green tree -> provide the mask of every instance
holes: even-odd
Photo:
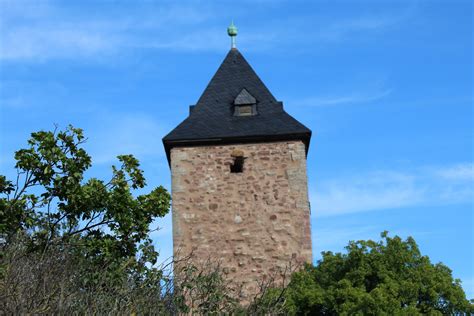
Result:
[[[466,298],[459,279],[454,280],[448,267],[440,263],[432,264],[427,256],[422,256],[414,239],[410,237],[404,240],[397,236],[392,238],[384,231],[381,241],[377,242],[371,240],[352,242],[346,247],[348,253],[323,252],[322,260],[315,266],[307,266],[304,270],[294,274],[285,294],[286,300],[285,304],[289,314],[306,315],[411,315],[420,314],[439,315],[473,313],[474,307]]]
[[[120,166],[112,166],[112,176],[107,182],[96,178],[85,179],[85,173],[91,166],[91,158],[81,146],[86,140],[81,129],[70,126],[62,131],[43,131],[32,133],[27,148],[15,152],[17,175],[13,182],[0,175],[0,244],[2,248],[0,270],[3,280],[1,284],[2,295],[7,292],[6,287],[12,286],[5,281],[8,274],[21,265],[19,259],[27,256],[37,262],[60,265],[59,259],[74,265],[72,276],[57,282],[70,281],[75,277],[74,284],[81,293],[93,293],[89,289],[114,289],[115,285],[127,284],[128,288],[135,290],[153,287],[159,295],[158,286],[163,273],[154,267],[158,255],[149,236],[151,224],[156,217],[161,217],[168,213],[170,205],[170,195],[161,185],[145,195],[135,192],[145,187],[146,182],[138,160],[131,155],[117,156]],[[113,303],[120,299],[120,294],[110,290]],[[56,261],[45,261],[45,256],[58,256]],[[39,271],[31,273],[31,279],[39,275]],[[48,310],[41,304],[39,311]],[[18,291],[12,291],[10,295],[18,295]],[[25,286],[25,292],[32,290]]]
[[[16,182],[7,181],[4,176],[0,176],[0,190],[5,196],[0,199],[0,234],[8,239],[19,231],[29,232],[37,245],[59,238],[63,240],[76,236],[89,237],[96,240],[107,240],[112,243],[119,243],[124,255],[135,254],[137,244],[147,239],[151,222],[158,216],[163,216],[169,211],[170,199],[168,192],[161,186],[144,195],[133,196],[132,190],[144,188],[146,183],[137,159],[130,155],[122,155],[117,157],[121,164],[119,167],[112,166],[112,178],[107,182],[94,178],[84,181],[84,174],[91,165],[91,158],[81,146],[85,141],[82,130],[70,126],[65,131],[55,132],[40,131],[32,134],[28,142],[29,148],[19,150],[15,154],[17,174]]]

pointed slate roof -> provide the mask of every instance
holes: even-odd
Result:
[[[285,112],[282,103],[277,101],[248,63],[237,49],[232,48],[227,55],[208,85],[195,106],[191,106],[189,116],[167,135],[163,139],[164,144],[168,159],[171,148],[178,146],[187,146],[270,141],[300,139],[306,144],[306,150],[308,150],[311,134],[309,129]],[[234,104],[243,102],[247,102],[256,100],[257,115],[251,116],[234,116]]]

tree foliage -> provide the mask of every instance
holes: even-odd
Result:
[[[440,315],[474,313],[473,306],[466,298],[459,279],[454,280],[450,269],[442,263],[432,264],[427,256],[422,256],[414,239],[410,237],[404,241],[399,236],[391,237],[384,231],[381,241],[377,242],[372,240],[352,242],[346,247],[347,253],[322,252],[322,258],[316,266],[308,266],[302,271],[295,273],[286,291],[286,306],[288,314],[309,315],[412,315],[419,314]]]
[[[71,126],[64,131],[56,132],[43,131],[32,133],[28,148],[19,150],[15,153],[17,176],[15,183],[2,176],[0,180],[0,192],[6,195],[0,199],[0,232],[6,239],[20,231],[28,232],[37,247],[54,240],[65,240],[80,235],[84,242],[90,242],[91,246],[104,247],[100,250],[104,253],[108,250],[119,251],[125,256],[136,254],[136,245],[147,240],[150,223],[158,216],[163,216],[169,211],[170,197],[166,190],[161,186],[146,194],[134,196],[132,190],[144,188],[146,183],[137,159],[130,155],[117,156],[121,166],[112,166],[112,178],[107,182],[94,178],[84,181],[84,174],[91,165],[91,158],[81,146],[85,141],[82,130]]]
[[[11,272],[28,262],[33,265],[23,272],[30,277],[26,281],[34,284],[35,277],[41,274],[41,269],[35,272],[34,267],[40,268],[40,263],[49,264],[51,269],[60,266],[57,260],[63,263],[65,272],[69,266],[72,278],[63,278],[68,285],[76,277],[74,286],[84,293],[93,293],[91,289],[102,288],[113,289],[112,285],[127,283],[134,289],[146,287],[157,289],[162,276],[162,271],[154,267],[158,255],[149,236],[151,224],[156,217],[161,217],[168,213],[170,205],[170,195],[161,185],[145,195],[136,192],[145,187],[146,181],[137,159],[131,155],[122,155],[117,157],[120,164],[112,167],[112,174],[108,182],[95,178],[85,179],[85,173],[91,166],[91,158],[81,146],[86,140],[81,129],[70,126],[63,131],[43,131],[32,133],[27,148],[18,150],[15,154],[17,175],[13,182],[0,175],[0,234],[2,241],[2,295],[13,280],[7,281],[8,276],[15,276]],[[64,285],[51,279],[51,294],[60,287],[65,291]],[[120,297],[118,293],[102,291],[108,295],[115,295],[115,302]],[[18,265],[8,264],[10,259]],[[56,271],[58,280],[62,274]],[[49,260],[46,256],[57,256]],[[7,295],[17,295],[17,291]],[[16,280],[17,285],[22,280]]]
[[[143,194],[146,182],[138,160],[131,155],[118,156],[119,166],[112,166],[111,178],[106,181],[85,176],[93,160],[82,147],[86,140],[81,129],[70,126],[62,131],[41,131],[32,134],[27,147],[15,153],[17,175],[13,181],[0,176],[0,310],[8,314],[155,314],[161,315],[190,314],[283,315],[402,315],[428,314],[434,315],[474,313],[473,305],[466,299],[459,280],[454,280],[450,269],[441,263],[432,264],[428,257],[421,254],[415,241],[411,237],[405,240],[383,233],[381,241],[364,241],[350,242],[345,253],[323,252],[323,257],[317,264],[292,274],[289,284],[282,287],[275,286],[274,279],[256,280],[260,285],[260,291],[244,306],[240,305],[238,288],[228,280],[217,264],[209,262],[203,267],[197,267],[189,260],[175,265],[176,276],[172,276],[170,267],[156,265],[158,255],[149,236],[153,219],[166,215],[170,206],[170,196],[162,186]]]

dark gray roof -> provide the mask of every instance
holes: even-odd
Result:
[[[190,115],[167,135],[163,139],[168,158],[170,149],[176,146],[235,143],[280,140],[301,139],[308,149],[311,135],[311,131],[284,111],[282,103],[277,101],[238,50],[233,47],[229,52],[213,77],[195,106],[190,107]],[[257,115],[251,116],[234,116],[234,103],[249,102],[256,100],[257,105]]]

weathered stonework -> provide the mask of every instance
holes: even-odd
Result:
[[[243,285],[243,296],[256,292],[258,279],[276,275],[285,269],[290,261],[305,262],[312,262],[310,222],[310,213],[307,186],[305,145],[300,140],[249,144],[184,147],[171,148],[172,197],[173,201],[173,239],[175,256],[179,258],[192,252],[194,261],[205,261],[209,259],[219,261],[228,278]],[[230,166],[234,161],[236,154],[245,156],[243,173],[230,173]]]

